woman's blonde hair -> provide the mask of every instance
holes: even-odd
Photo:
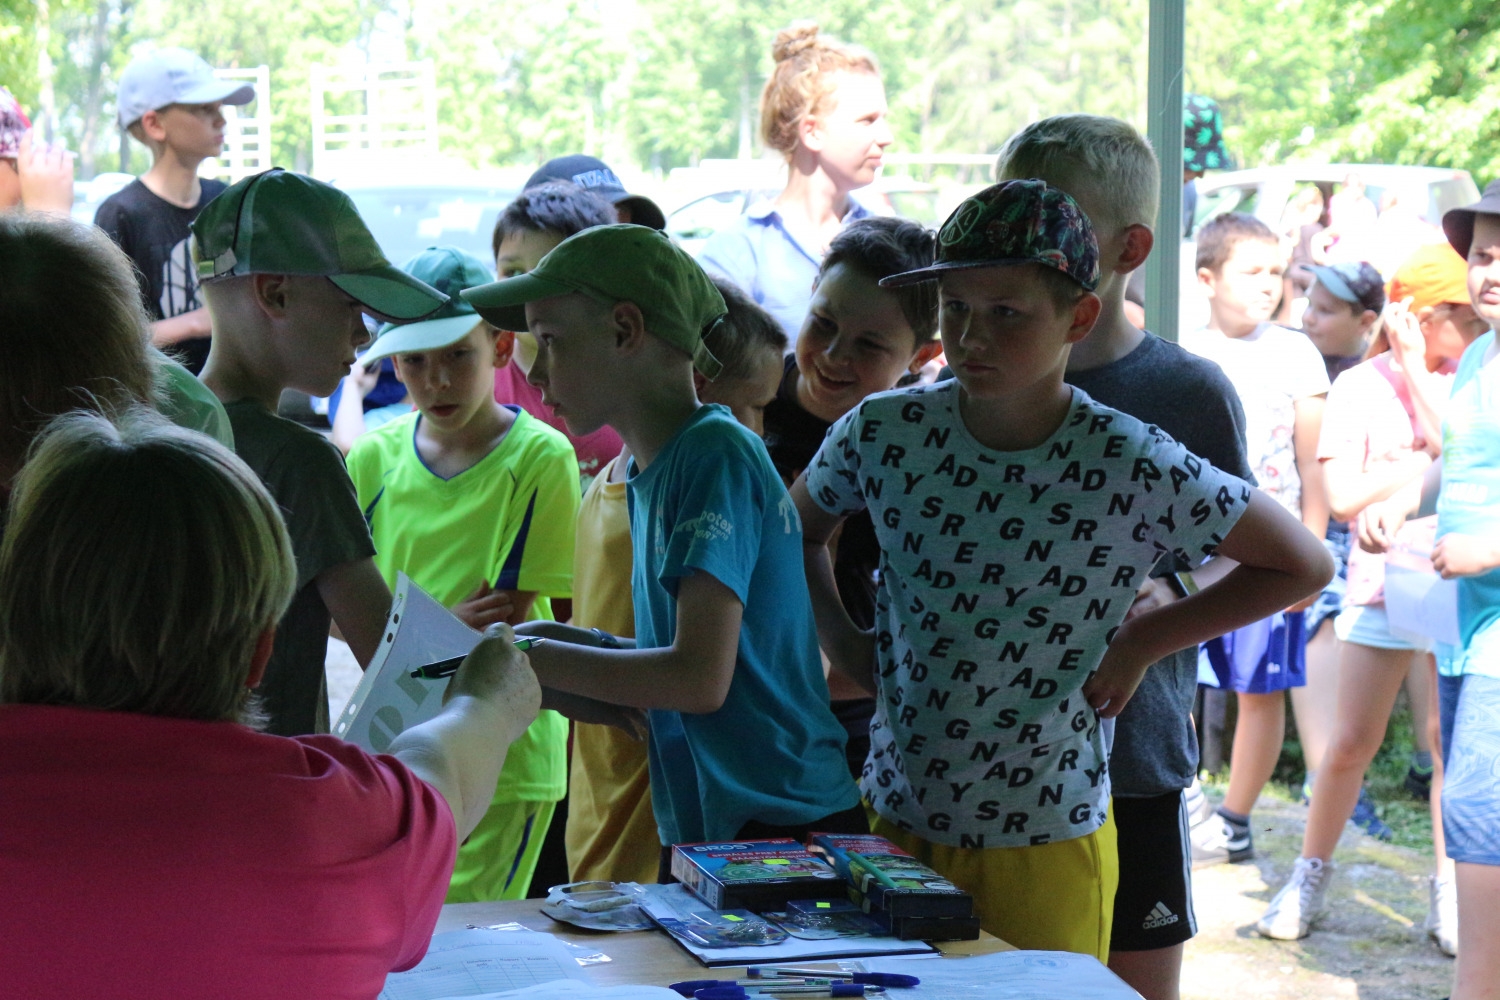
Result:
[[[873,54],[862,48],[844,44],[820,34],[817,24],[806,23],[791,26],[777,33],[773,45],[774,69],[763,90],[761,98],[761,134],[765,145],[790,157],[799,143],[800,126],[807,117],[827,112],[830,99],[837,88],[836,73],[866,73],[879,76],[879,69]]]
[[[113,421],[84,410],[59,416],[42,432],[16,480],[8,525],[0,545],[0,702],[75,706],[210,721],[235,719],[247,703],[246,683],[258,638],[284,614],[295,589],[295,564],[279,510],[253,472],[232,453],[206,436],[176,426],[141,406]]]
[[[83,406],[109,415],[133,404],[153,404],[158,357],[150,349],[150,328],[130,261],[101,230],[67,220],[26,213],[0,213],[0,374],[0,482],[19,465],[32,438],[51,417]]]

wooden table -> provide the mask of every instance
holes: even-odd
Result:
[[[685,980],[735,977],[736,969],[707,969],[660,930],[616,933],[587,930],[553,920],[540,912],[541,900],[530,900],[444,905],[434,933],[462,929],[471,924],[481,926],[504,923],[519,923],[531,929],[550,933],[565,941],[597,949],[612,958],[610,963],[582,967],[582,972],[587,981],[600,986],[637,984],[665,986]],[[979,941],[939,945],[945,956],[957,956],[1013,949],[1010,945],[985,933]],[[837,968],[836,963],[798,962],[799,966]]]

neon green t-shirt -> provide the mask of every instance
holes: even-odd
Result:
[[[415,435],[420,414],[406,415],[359,437],[347,459],[348,468],[376,548],[375,562],[392,587],[399,570],[449,608],[470,595],[482,580],[499,589],[538,591],[534,616],[551,618],[550,598],[571,596],[575,525],[580,499],[576,457],[564,435],[522,411],[516,411],[514,424],[494,450],[474,466],[446,480],[429,470],[416,451]],[[555,801],[566,796],[566,720],[555,712],[544,711],[507,753],[494,802]]]

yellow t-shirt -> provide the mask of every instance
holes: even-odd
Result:
[[[570,876],[575,881],[594,880],[655,882],[659,857],[658,834],[651,803],[646,747],[612,726],[579,723],[575,727],[565,840]],[[619,457],[604,465],[585,493],[579,512],[574,567],[574,625],[599,629],[627,638],[635,635],[631,587],[632,547],[625,484],[608,482]]]
[[[496,449],[470,468],[446,480],[429,470],[416,451],[415,436],[420,413],[406,415],[361,436],[348,456],[348,468],[376,548],[375,562],[391,586],[400,570],[445,606],[452,607],[474,591],[482,579],[497,588],[539,592],[534,615],[551,618],[550,597],[567,597],[572,593],[573,531],[580,498],[576,458],[564,435],[518,409],[514,423]],[[544,710],[521,738],[510,746],[493,802],[558,801],[566,794],[567,719]]]

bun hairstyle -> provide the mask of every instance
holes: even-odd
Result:
[[[761,134],[765,145],[789,157],[798,145],[800,124],[809,116],[825,112],[837,85],[836,73],[866,73],[879,76],[879,69],[873,54],[862,48],[848,45],[821,35],[817,24],[799,23],[778,32],[773,43],[774,69],[763,90],[761,98]]]

